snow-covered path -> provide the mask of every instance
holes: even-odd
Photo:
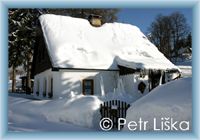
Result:
[[[63,122],[52,122],[47,120],[45,116],[40,113],[39,108],[42,108],[40,107],[48,102],[52,102],[51,101],[47,101],[33,100],[17,97],[8,96],[8,104],[9,108],[8,115],[8,130],[11,131],[20,131],[20,132],[24,131],[28,132],[37,131],[81,131],[92,131],[92,129],[82,127],[74,125],[69,123]]]

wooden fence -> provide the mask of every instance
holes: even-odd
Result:
[[[111,119],[113,123],[113,127],[112,128],[113,130],[118,128],[118,118],[125,118],[126,116],[126,112],[127,110],[130,106],[130,104],[128,104],[125,102],[118,100],[110,100],[112,101],[108,101],[101,104],[100,107],[101,119],[104,118],[109,118]]]

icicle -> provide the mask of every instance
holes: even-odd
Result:
[[[125,91],[123,82],[121,78],[120,79],[120,87],[122,95],[125,94]]]
[[[116,92],[118,95],[123,96],[125,92],[125,91],[122,79],[120,78],[119,77],[118,82]]]
[[[105,96],[104,84],[102,76],[100,76],[100,86],[101,92],[101,96]]]
[[[159,85],[162,85],[163,71],[161,71],[161,75],[159,83]]]

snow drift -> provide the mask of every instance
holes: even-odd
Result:
[[[156,88],[151,92],[147,95],[143,97],[135,102],[131,104],[131,106],[127,111],[127,122],[133,121],[137,121],[141,118],[143,119],[141,120],[149,121],[149,126],[148,124],[146,130],[153,130],[153,118],[155,118],[160,121],[163,116],[163,118],[172,118],[177,121],[189,121],[190,125],[190,131],[192,127],[192,78],[181,78],[183,79],[176,80],[165,84]],[[124,126],[124,130],[128,130],[128,128]]]
[[[115,99],[118,99],[130,103],[134,99],[129,95],[123,92],[123,85],[121,85],[119,80],[119,88],[112,93],[101,97],[93,96],[76,95],[72,92],[67,98],[61,98],[54,100],[32,100],[21,98],[9,97],[9,108],[8,115],[9,121],[8,125],[10,131],[74,131],[88,131],[88,128],[92,128],[91,130],[99,130],[99,121],[101,117],[99,110],[100,104],[104,101]],[[138,121],[140,117],[145,121],[149,121],[149,125],[147,125],[147,130],[152,130],[152,122],[153,118],[161,119],[163,117],[168,117],[172,118],[177,121],[181,121],[185,120],[190,122],[190,130],[192,127],[192,78],[184,78],[167,83],[156,88],[145,96],[138,100],[132,103],[130,108],[128,109],[126,118],[127,122],[132,121]],[[127,127],[124,127],[124,131],[127,131]]]
[[[99,120],[98,119],[96,120],[94,119],[98,118],[99,106],[100,108],[101,101],[97,98],[99,97],[93,96],[76,95],[70,99],[60,99],[47,103],[43,108],[43,114],[46,116],[47,120],[55,122],[66,122],[90,128],[95,127],[94,124],[97,124],[94,122]]]
[[[100,119],[99,107],[100,107],[101,100],[100,100],[95,96],[74,95],[68,98],[62,98],[54,100],[31,100],[22,98],[10,97],[9,96],[9,100],[12,99],[9,103],[9,110],[8,115],[11,128],[11,130],[22,130],[18,128],[22,127],[25,129],[21,131],[26,131],[26,127],[28,132],[28,128],[35,129],[39,131],[42,127],[45,130],[50,130],[57,131],[55,127],[55,129],[45,128],[46,126],[57,125],[59,131],[59,124],[63,127],[62,132],[66,127],[66,130],[68,130],[67,126],[73,126],[72,131],[76,129],[79,130],[83,130],[79,128],[97,128],[97,123]],[[26,125],[31,124],[32,126],[28,126]]]

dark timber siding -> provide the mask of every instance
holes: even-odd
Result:
[[[36,41],[34,49],[33,62],[32,77],[33,77],[37,74],[42,72],[50,68],[52,68],[52,66],[49,55],[47,51],[46,45],[44,39],[41,28],[38,28],[37,30],[37,34]]]
[[[120,70],[119,72],[121,72],[118,74],[123,75],[132,74],[138,72],[142,71],[140,70],[142,69],[133,69],[122,66],[118,65],[118,66]]]

